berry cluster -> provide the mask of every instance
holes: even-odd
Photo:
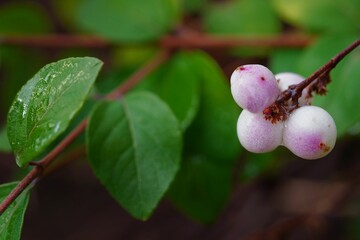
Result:
[[[233,73],[231,77],[231,91],[235,101],[243,109],[237,123],[237,132],[240,142],[244,148],[251,152],[260,153],[272,151],[280,145],[287,147],[291,152],[300,157],[306,159],[315,159],[320,158],[326,155],[333,149],[336,139],[336,126],[332,117],[322,108],[315,106],[311,106],[312,98],[307,87],[303,90],[295,105],[297,109],[293,109],[287,117],[285,121],[273,121],[267,120],[263,112],[265,108],[271,105],[278,97],[281,92],[286,90],[292,85],[298,84],[304,80],[303,77],[294,73],[280,73],[274,76],[272,72],[262,65],[253,64],[238,67]],[[291,99],[283,103],[283,105],[294,105]]]

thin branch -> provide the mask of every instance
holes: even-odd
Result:
[[[43,169],[39,166],[35,166],[19,183],[4,200],[1,204],[0,207],[0,217],[3,213],[19,195],[35,180],[40,176],[43,171]]]
[[[196,32],[192,34],[169,35],[162,37],[156,44],[163,48],[225,48],[242,46],[251,47],[305,47],[311,42],[313,38],[307,35],[293,34],[284,34],[273,36],[261,36],[257,37],[241,36],[215,36]],[[53,34],[55,35],[9,36],[0,36],[0,45],[17,46],[44,48],[71,48],[75,47],[92,48],[105,48],[117,44],[95,36],[75,35]]]
[[[306,79],[295,87],[294,90],[295,91],[299,93],[300,93],[304,90],[303,89],[310,85],[310,84],[323,74],[328,72],[335,68],[340,61],[357,47],[360,45],[360,38],[359,38],[341,52],[331,59],[326,64],[321,67]],[[291,96],[290,92],[286,93],[284,93],[284,95],[279,97],[277,101],[284,101],[289,100]]]
[[[274,36],[251,37],[249,36],[218,36],[196,33],[192,34],[187,34],[183,36],[166,36],[160,40],[161,46],[169,48],[226,48],[243,46],[250,47],[304,47],[310,44],[313,38],[309,36],[296,34],[285,34]]]
[[[4,212],[19,195],[33,182],[41,176],[44,171],[56,158],[63,150],[67,147],[85,130],[87,123],[87,119],[85,119],[70,133],[48,154],[41,160],[37,162],[33,162],[34,168],[27,174],[4,200],[0,205],[0,217]],[[168,51],[162,51],[142,67],[132,75],[131,75],[127,81],[108,95],[104,97],[108,99],[113,99],[124,94],[130,90],[140,82],[145,76],[149,74],[169,58],[170,54]]]
[[[167,50],[163,50],[156,56],[145,66],[139,71],[136,72],[131,76],[129,78],[126,82],[110,93],[106,96],[106,99],[115,99],[119,97],[123,94],[127,92],[135,86],[146,76],[156,68],[167,59],[169,58],[170,52]]]
[[[24,35],[4,36],[0,36],[0,45],[17,46],[33,47],[42,48],[73,48],[77,47],[86,48],[104,48],[110,46],[110,42],[106,41],[106,40],[99,37],[92,36],[78,35],[73,35],[56,34],[52,35]]]
[[[328,79],[330,71],[335,68],[340,61],[357,47],[360,45],[360,38],[359,38],[338,54],[321,67],[306,79],[300,83],[296,85],[292,85],[286,90],[281,93],[275,102],[263,111],[263,112],[267,119],[273,122],[286,119],[288,113],[298,107],[298,99],[301,95],[304,89],[312,84],[321,84],[325,86],[320,87],[326,87],[327,81],[324,85],[324,82],[316,82],[319,78],[323,77],[326,79]],[[288,109],[286,103],[291,97],[293,104],[290,109]]]

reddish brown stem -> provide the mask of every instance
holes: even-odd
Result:
[[[97,37],[93,36],[75,35],[68,35],[59,34],[55,35],[27,35],[5,36],[0,36],[0,44],[4,45],[15,46],[37,47],[42,48],[63,48],[73,47],[96,48],[102,48],[107,47],[111,44],[104,39]]]
[[[87,123],[87,119],[85,119],[70,133],[48,154],[41,160],[33,164],[34,168],[27,174],[4,200],[0,205],[0,216],[23,191],[34,181],[41,176],[43,172],[56,158],[63,150],[67,147],[85,130]],[[106,96],[107,99],[113,99],[125,93],[131,89],[139,83],[143,78],[154,70],[160,65],[167,60],[170,55],[168,51],[162,51],[137,71],[123,84],[118,88],[113,91],[113,92]]]
[[[123,94],[127,92],[135,86],[146,76],[156,68],[167,59],[169,58],[170,52],[166,50],[163,50],[148,63],[142,70],[143,71],[138,71],[136,72],[131,76],[129,78],[126,82],[110,93],[105,97],[108,99],[115,99]]]
[[[160,42],[163,47],[172,48],[220,48],[245,46],[250,47],[303,47],[308,45],[312,41],[312,37],[303,35],[293,34],[286,34],[274,36],[259,37],[239,36],[217,36],[195,33],[193,34],[189,34],[182,36],[167,36],[161,39]]]
[[[297,87],[293,90],[301,94],[302,91],[320,76],[325,73],[335,68],[340,61],[357,47],[360,45],[360,38],[354,42],[334,57],[328,62],[316,71],[306,79],[304,81],[297,85]],[[285,101],[287,100],[292,96],[288,93],[280,97],[277,101]]]
[[[317,79],[325,74],[328,74],[331,70],[335,68],[340,61],[357,47],[360,45],[360,38],[359,38],[346,48],[334,57],[316,71],[306,79],[300,83],[296,85],[289,86],[289,88],[280,94],[276,101],[274,103],[264,110],[265,118],[274,122],[286,119],[286,116],[283,115],[287,113],[282,112],[286,107],[286,102],[292,97],[296,102],[292,104],[297,107],[298,103],[298,97],[301,96],[302,91],[311,84],[313,84]]]
[[[42,167],[38,166],[35,166],[19,183],[4,200],[1,204],[0,207],[0,217],[3,213],[19,195],[36,179],[40,176],[43,171]]]
[[[195,34],[177,35],[172,35],[166,36],[160,39],[157,44],[164,48],[222,48],[242,46],[282,47],[303,47],[308,45],[312,41],[312,37],[304,35],[294,34],[285,34],[273,36],[250,37],[246,36],[215,36],[199,33],[193,33]],[[12,46],[20,46],[44,48],[66,48],[73,47],[96,48],[104,48],[116,44],[99,37],[80,35],[63,35],[59,34],[57,35],[14,36],[0,36],[0,44]]]

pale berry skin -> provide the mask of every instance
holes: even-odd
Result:
[[[250,64],[248,65],[244,65],[236,68],[231,77],[231,92],[236,103],[242,108],[254,113],[262,112],[264,109],[274,102],[280,93],[275,77],[271,71],[265,67],[261,65],[255,64]]]
[[[290,85],[293,85],[298,84],[304,80],[306,79],[302,76],[298,74],[290,72],[283,72],[275,75],[276,81],[277,79],[278,86],[281,92],[287,90]],[[309,96],[307,87],[302,92],[302,94],[298,101],[299,102],[299,106],[311,105],[312,101],[312,97]]]
[[[245,109],[241,113],[238,119],[237,126],[237,134],[240,142],[243,147],[247,150],[251,152],[258,153],[263,153],[271,151],[278,147],[282,142],[283,122],[279,121],[278,123],[274,124],[269,121],[265,120],[263,113],[253,113]]]
[[[285,123],[283,135],[283,145],[286,147],[297,156],[306,159],[317,159],[326,156],[335,146],[337,132],[335,122],[329,113],[320,107],[314,106],[303,106],[293,111]]]

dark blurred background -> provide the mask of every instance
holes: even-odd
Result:
[[[233,70],[241,64],[258,63],[268,66],[273,72],[292,71],[307,76],[360,35],[360,0],[347,0],[339,2],[335,0],[270,0],[152,0],[117,1],[73,0],[9,1],[1,0],[0,5],[0,184],[21,179],[29,169],[19,169],[8,146],[5,131],[6,115],[16,93],[43,65],[66,57],[77,56],[92,56],[100,58],[105,63],[94,91],[103,94],[126,79],[164,46],[159,40],[166,37],[221,36],[227,39],[255,39],[260,40],[256,47],[248,42],[212,47],[195,47],[209,54],[222,69],[227,84]],[[358,91],[360,84],[360,52],[355,50],[332,74],[333,82],[326,97],[315,98],[315,104],[322,106],[333,115],[339,130],[337,145],[329,155],[319,160],[310,161],[297,158],[282,147],[270,154],[250,154],[236,145],[237,152],[232,158],[228,185],[214,184],[206,187],[216,196],[217,188],[229,189],[214,203],[204,195],[201,200],[205,206],[215,206],[217,210],[209,209],[211,217],[205,219],[191,212],[192,196],[186,196],[190,207],[186,208],[171,197],[165,197],[150,219],[145,222],[134,219],[114,201],[94,175],[87,162],[84,146],[80,141],[62,155],[46,176],[38,181],[32,190],[29,205],[25,216],[22,239],[26,240],[57,239],[123,239],[140,240],[171,239],[317,239],[360,239],[360,177],[359,132],[360,112],[357,105],[360,101]],[[214,171],[209,183],[222,182],[222,175]],[[74,37],[63,40],[62,36],[82,36],[79,42]],[[183,46],[180,50],[192,50],[191,46]],[[137,21],[142,15],[146,21]],[[226,140],[223,147],[226,153]]]

